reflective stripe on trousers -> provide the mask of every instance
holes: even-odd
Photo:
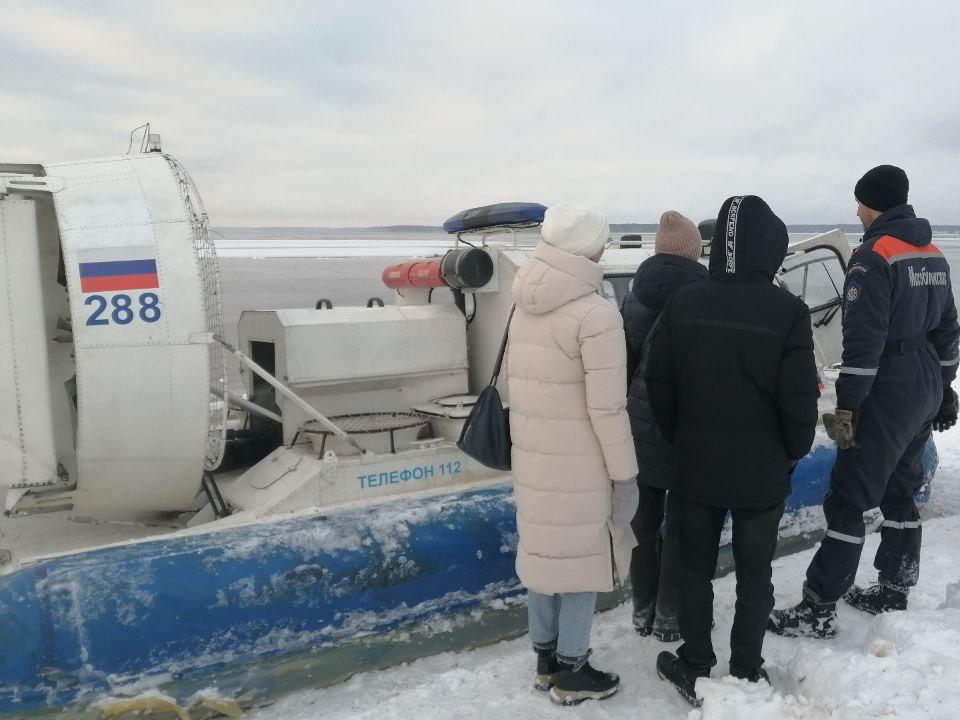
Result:
[[[906,529],[915,529],[919,528],[923,525],[919,520],[915,521],[903,521],[901,522],[889,520],[883,520],[882,527],[901,530]]]
[[[825,537],[830,537],[845,542],[855,544],[864,544],[865,538],[838,532],[834,530],[828,529],[826,532]]]

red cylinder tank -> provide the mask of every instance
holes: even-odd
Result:
[[[382,282],[390,289],[425,288],[432,288],[445,287],[446,283],[441,276],[441,259],[435,259],[427,261],[414,261],[391,266],[386,268],[382,274]]]

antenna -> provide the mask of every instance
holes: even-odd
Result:
[[[135,134],[142,129],[144,132],[141,139],[141,141],[139,153],[145,153],[150,133],[150,124],[149,122],[133,129],[130,133],[130,138],[127,153],[127,155],[131,154]]]

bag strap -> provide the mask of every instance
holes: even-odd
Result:
[[[513,304],[507,319],[506,325],[496,362],[492,374],[489,386],[496,386],[501,369],[508,340],[510,324],[516,308]]]

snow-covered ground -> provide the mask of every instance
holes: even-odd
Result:
[[[714,644],[720,661],[712,679],[697,686],[706,701],[702,710],[692,710],[671,688],[658,679],[654,668],[656,654],[669,646],[633,634],[627,605],[595,617],[593,639],[595,665],[618,672],[622,679],[621,692],[606,701],[585,703],[573,709],[557,707],[532,687],[534,658],[526,637],[463,653],[446,653],[393,669],[358,675],[340,686],[294,694],[249,716],[255,720],[365,720],[452,720],[456,718],[634,718],[702,720],[855,720],[890,718],[918,720],[956,719],[960,705],[960,427],[937,437],[941,455],[935,498],[925,510],[923,562],[920,583],[910,596],[910,610],[874,618],[843,606],[840,611],[841,636],[831,641],[795,640],[768,635],[764,651],[773,686],[751,685],[725,677],[734,602],[734,579],[731,575],[716,581]],[[778,606],[796,603],[812,550],[776,560],[773,572]],[[858,581],[873,581],[872,559],[880,536],[868,537]]]

